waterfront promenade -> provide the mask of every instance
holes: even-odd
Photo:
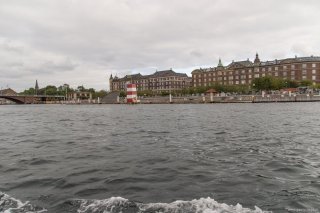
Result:
[[[242,95],[220,96],[213,96],[209,95],[187,96],[172,97],[168,96],[148,97],[139,97],[139,103],[142,104],[194,104],[223,103],[271,103],[280,102],[278,103],[285,102],[320,102],[320,95],[304,94],[290,95],[292,96],[286,95]],[[118,100],[114,100],[114,104],[126,104],[126,98],[118,98]]]

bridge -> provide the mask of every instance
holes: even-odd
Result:
[[[9,100],[18,104],[40,104],[53,103],[57,103],[66,99],[65,98],[64,96],[58,96],[40,95],[1,95],[0,93],[0,98]]]

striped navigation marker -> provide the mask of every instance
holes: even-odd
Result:
[[[127,84],[127,103],[137,103],[137,91],[136,84]]]

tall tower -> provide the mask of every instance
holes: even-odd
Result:
[[[224,68],[224,67],[222,63],[221,58],[219,58],[219,62],[217,68],[219,70],[223,70]]]
[[[114,91],[113,90],[112,81],[113,83],[113,77],[111,73],[109,80],[109,84],[110,92]]]
[[[259,64],[260,62],[260,61],[258,53],[256,53],[256,58],[255,56],[254,64]]]
[[[35,95],[38,95],[38,92],[39,88],[37,80],[36,79],[35,88]]]

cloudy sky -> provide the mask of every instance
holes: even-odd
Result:
[[[234,60],[241,60],[252,59],[258,51],[262,60],[270,60],[298,56],[320,55],[320,0],[260,0],[99,0],[0,0],[0,87],[4,88],[8,86],[19,91],[33,86],[37,78],[41,87],[49,84],[58,86],[64,83],[68,83],[72,86],[82,85],[99,89],[108,89],[108,79],[110,74],[121,76],[138,72],[145,74],[159,70],[172,68],[176,71],[190,73],[194,68],[216,66],[220,56],[225,65]]]

